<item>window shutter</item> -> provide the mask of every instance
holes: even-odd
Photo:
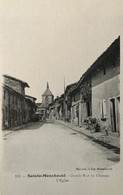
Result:
[[[106,101],[107,100],[103,99],[103,118],[106,118]]]
[[[104,117],[103,116],[102,109],[102,101],[100,99],[100,118]]]

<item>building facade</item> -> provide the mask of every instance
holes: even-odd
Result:
[[[28,122],[32,119],[28,117],[30,111],[31,114],[32,105],[30,106],[28,105],[30,104],[26,102],[28,101],[25,96],[25,87],[29,87],[29,85],[25,82],[18,79],[10,76],[8,75],[3,75],[4,80],[3,84],[3,88],[2,107],[2,128],[5,129],[9,129],[13,127],[19,126]]]
[[[89,69],[85,72],[77,83],[66,92],[65,97],[65,104],[68,106],[65,106],[65,111],[64,115],[68,117],[68,110],[72,111],[71,112],[71,121],[73,124],[81,126],[85,120],[85,119],[89,117],[96,118],[100,123],[101,129],[106,129],[119,133],[120,131],[120,37],[118,37],[100,57],[91,65]]]
[[[120,132],[120,36],[119,38],[115,40],[112,44],[100,57],[93,65],[92,68],[93,69],[91,73],[92,83],[92,116],[97,118],[98,117],[101,122],[102,125],[107,127],[111,129],[112,132]]]
[[[82,77],[78,82],[75,87],[71,90],[70,94],[72,103],[71,114],[71,120],[72,118],[71,122],[76,125],[82,126],[82,125],[84,121],[87,117],[91,116],[91,82],[90,77],[88,77],[82,76]]]
[[[49,109],[48,109],[50,104],[52,104],[54,100],[54,97],[52,93],[49,88],[49,84],[47,82],[47,87],[45,91],[42,95],[42,103],[38,103],[36,104],[37,106],[37,110],[36,108],[37,113],[41,116],[41,120],[44,120],[49,117]]]
[[[54,119],[63,120],[64,118],[64,94],[60,95],[62,96],[56,98],[53,103],[49,105],[48,109],[49,113],[49,119]]]
[[[31,96],[26,95],[25,98],[25,119],[26,123],[29,122],[33,121],[34,120],[34,116],[36,109],[36,102],[35,104],[36,98]]]
[[[54,99],[54,97],[52,93],[49,88],[49,84],[47,82],[47,87],[45,91],[42,96],[42,103],[44,104],[48,104],[48,105],[52,103]]]

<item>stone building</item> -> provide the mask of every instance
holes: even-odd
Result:
[[[94,63],[88,71],[89,72],[87,73],[91,75],[92,89],[92,116],[97,118],[98,117],[101,122],[102,125],[108,127],[108,130],[110,127],[112,132],[120,132],[120,37],[117,38],[111,45]]]
[[[12,77],[8,75],[3,75],[4,81],[3,85],[2,110],[2,119],[3,117],[2,123],[2,127],[3,129],[7,129],[25,124],[25,123],[30,121],[29,114],[29,110],[31,110],[32,105],[29,105],[29,103],[26,97],[25,96],[25,87],[29,87],[29,85],[25,82],[16,78]]]
[[[86,74],[83,74],[79,81],[76,84],[70,91],[69,94],[71,98],[71,122],[75,124],[81,126],[85,119],[90,116],[92,115],[92,111],[91,98],[92,93],[91,84],[91,79],[90,75]]]
[[[7,75],[3,75],[4,79],[4,85],[5,85],[12,88],[14,90],[24,96],[25,94],[25,87],[28,87],[29,89],[29,85],[25,82],[14,77]]]
[[[102,128],[104,127],[113,132],[120,132],[120,37],[118,37],[101,56],[93,63],[90,67],[82,76],[76,85],[69,91],[69,95],[71,98],[72,107],[71,112],[72,118],[72,122],[77,125],[81,125],[85,119],[89,116],[91,116],[99,120]]]
[[[72,110],[72,102],[75,101],[76,94],[79,94],[74,92],[72,95],[71,91],[73,91],[73,88],[74,90],[77,83],[72,83],[74,84],[71,84],[67,86],[66,87],[64,95],[64,111],[63,109],[64,116],[64,120],[68,122],[71,122],[71,113],[72,115],[71,110],[72,112],[71,108]]]
[[[36,98],[31,96],[25,95],[25,119],[26,123],[29,122],[33,121],[34,120],[33,116],[34,118],[34,114],[36,110],[36,102],[35,104]]]
[[[48,108],[49,114],[49,118],[52,119],[56,119],[60,120],[58,119],[63,120],[64,118],[64,94],[63,94],[59,97],[57,96],[52,104],[50,104]]]
[[[37,110],[36,108],[37,113],[41,115],[41,119],[44,120],[48,117],[49,117],[49,109],[48,109],[50,104],[52,104],[54,100],[54,97],[52,93],[49,88],[49,84],[47,82],[47,87],[45,91],[42,95],[42,103],[38,103],[36,104],[37,106]]]
[[[52,103],[54,99],[54,97],[49,88],[49,84],[47,82],[47,87],[45,91],[42,96],[42,104],[47,104],[48,105]]]

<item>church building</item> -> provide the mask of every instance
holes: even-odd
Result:
[[[54,97],[52,93],[49,88],[49,84],[47,82],[47,87],[45,91],[42,95],[42,103],[37,103],[37,112],[41,115],[41,119],[44,120],[48,117],[48,110],[49,104],[50,104],[54,101]]]
[[[48,105],[52,103],[54,99],[54,97],[49,88],[49,84],[47,82],[47,87],[45,91],[42,96],[42,104],[44,104]]]

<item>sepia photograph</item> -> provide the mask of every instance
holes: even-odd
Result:
[[[0,0],[0,48],[1,102],[1,145],[0,149],[1,155],[1,170],[0,195],[7,195],[93,195],[123,195],[122,136],[122,106],[120,106],[120,98],[122,95],[122,68],[121,64],[123,21],[123,2],[120,0],[92,0],[29,0]]]

